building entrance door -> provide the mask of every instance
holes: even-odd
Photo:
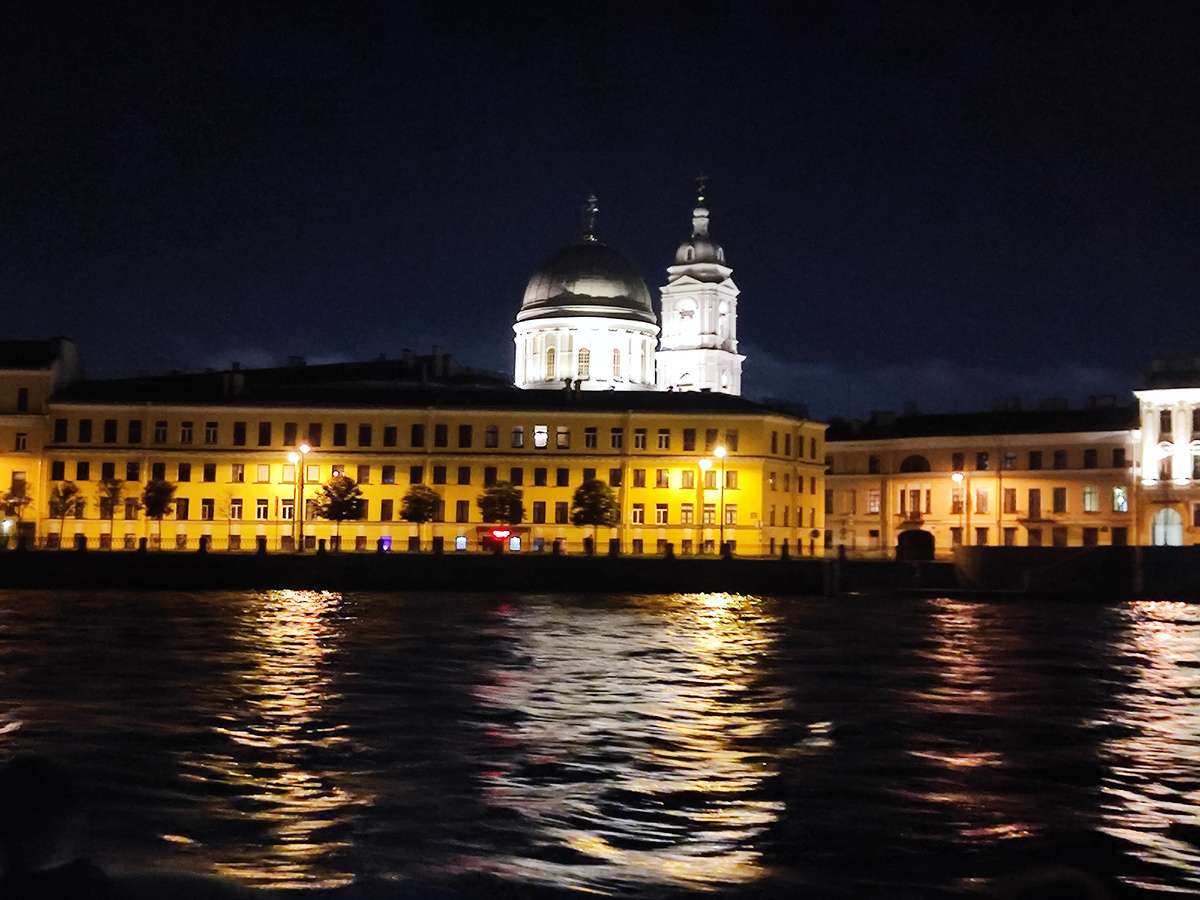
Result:
[[[1152,544],[1156,546],[1183,546],[1183,529],[1182,518],[1178,511],[1169,507],[1165,507],[1155,512],[1152,521]]]

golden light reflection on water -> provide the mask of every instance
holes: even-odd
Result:
[[[214,732],[238,746],[226,752],[183,753],[180,762],[188,778],[203,783],[209,796],[228,798],[226,803],[213,799],[212,817],[231,823],[240,833],[250,826],[267,833],[251,853],[236,849],[211,861],[217,874],[262,887],[334,887],[350,883],[354,873],[330,868],[329,857],[348,843],[321,834],[351,820],[353,806],[365,801],[336,786],[327,774],[307,761],[319,751],[335,750],[344,745],[343,726],[321,725],[321,715],[335,699],[323,663],[335,649],[338,634],[331,621],[341,601],[340,594],[302,591],[271,591],[258,597],[237,637],[248,664],[236,676]],[[210,853],[222,853],[222,848],[209,848]],[[163,836],[179,843],[181,837]]]
[[[1126,629],[1117,660],[1128,680],[1125,690],[1114,701],[1114,724],[1121,727],[1121,734],[1105,744],[1111,771],[1105,782],[1105,831],[1132,844],[1140,858],[1178,870],[1183,881],[1200,888],[1200,848],[1196,847],[1200,828],[1200,608],[1192,604],[1163,601],[1132,602],[1125,611]]]
[[[787,705],[784,695],[756,685],[756,669],[772,641],[757,599],[724,593],[669,596],[648,620],[644,610],[603,610],[590,617],[549,604],[531,604],[508,612],[507,628],[517,650],[512,664],[495,666],[477,692],[482,706],[497,713],[491,729],[497,756],[485,776],[484,802],[519,813],[540,851],[477,861],[480,866],[512,877],[594,889],[597,884],[636,883],[701,887],[752,881],[764,873],[755,840],[781,815],[783,804],[764,796],[763,784],[777,772],[774,760],[757,743],[771,730],[771,711]]]

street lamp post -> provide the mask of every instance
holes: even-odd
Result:
[[[303,552],[303,536],[302,529],[305,475],[304,470],[306,455],[311,450],[311,446],[306,443],[301,443],[295,451],[289,453],[287,458],[295,467],[295,507],[293,515],[293,538],[296,552]]]
[[[726,450],[723,445],[717,445],[713,450],[714,455],[721,460],[721,468],[719,492],[719,552],[723,557],[726,552],[726,545],[724,540],[725,508],[724,497],[726,477],[725,470],[725,464]]]

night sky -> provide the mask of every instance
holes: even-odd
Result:
[[[917,405],[924,411],[987,408],[997,398],[1127,396],[1150,360],[1167,355],[1199,356],[1200,67],[1194,4],[849,2],[755,5],[647,0],[640,2],[465,5],[449,3],[86,4],[10,12],[0,43],[0,278],[7,338],[73,337],[81,346],[89,376],[279,364],[295,354],[320,363],[442,348],[470,366],[512,372],[512,323],[529,275],[548,254],[578,235],[579,208],[590,191],[599,195],[598,235],[638,264],[656,300],[677,244],[689,234],[697,172],[708,172],[712,225],[742,290],[739,319],[745,394],[806,401],[823,418]]]

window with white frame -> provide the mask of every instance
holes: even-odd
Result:
[[[1083,508],[1084,512],[1097,512],[1099,509],[1099,496],[1098,487],[1092,485],[1083,487]]]
[[[644,512],[644,504],[640,503],[636,503],[632,505],[631,520],[632,524],[644,524],[645,517]]]
[[[1125,513],[1128,512],[1128,500],[1127,489],[1123,486],[1114,486],[1112,490],[1112,508],[1113,512]]]
[[[655,523],[661,525],[668,524],[668,505],[664,503],[658,503],[655,507]]]

